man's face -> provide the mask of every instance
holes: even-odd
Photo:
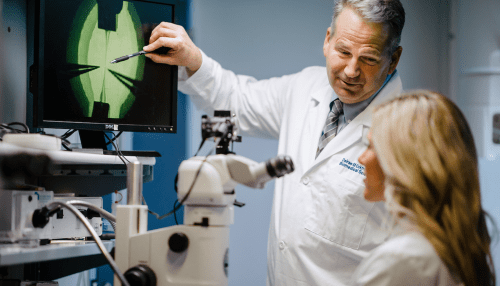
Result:
[[[358,14],[349,8],[345,8],[338,17],[335,26],[335,32],[328,28],[323,49],[326,60],[327,71],[330,83],[335,92],[343,103],[350,104],[360,102],[367,99],[377,91],[383,84],[388,74],[393,73],[397,65],[402,51],[400,46],[393,55],[389,56],[385,50],[385,46],[388,35],[388,30],[382,24],[365,22]]]

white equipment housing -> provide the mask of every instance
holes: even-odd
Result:
[[[117,206],[116,243],[115,261],[131,285],[151,285],[168,286],[172,285],[193,286],[203,285],[208,286],[227,286],[229,237],[229,226],[234,220],[235,187],[239,183],[255,188],[262,188],[270,180],[293,171],[293,164],[289,158],[280,157],[261,163],[236,155],[215,155],[207,157],[194,157],[181,163],[179,168],[178,199],[184,206],[184,224],[151,231],[147,231],[147,206],[135,205]],[[115,274],[115,285],[119,285],[120,281]]]
[[[89,233],[81,221],[71,212],[61,208],[62,216],[56,215],[50,219],[52,224],[51,239],[81,238],[89,236]],[[103,201],[102,197],[61,197],[55,196],[53,201],[59,201],[66,202],[75,200],[87,202],[101,208],[103,207]],[[102,235],[102,218],[98,216],[90,218],[86,215],[87,218],[98,235]],[[89,211],[82,207],[75,207],[81,211]]]
[[[37,209],[43,206],[53,199],[53,191],[36,191],[14,190],[0,190],[0,243],[19,243],[27,247],[35,247],[39,245],[39,239],[51,239],[52,224],[50,221],[45,229],[38,229],[34,227],[31,221],[31,214]]]

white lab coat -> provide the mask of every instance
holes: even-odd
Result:
[[[447,267],[442,261],[435,250],[432,245],[420,231],[409,231],[402,234],[397,235],[373,250],[367,258],[363,260],[353,276],[353,285],[360,286],[397,286],[401,285],[410,286],[448,286],[463,285],[457,277],[452,276]]]
[[[199,70],[188,79],[184,69],[179,69],[179,90],[189,95],[196,106],[212,115],[214,109],[230,110],[238,117],[240,133],[259,137],[279,139],[278,154],[289,155],[293,160],[296,168],[294,172],[276,181],[268,244],[268,285],[347,285],[355,269],[368,252],[383,242],[388,233],[379,227],[387,214],[382,203],[369,203],[363,199],[364,181],[363,167],[356,161],[367,146],[362,137],[366,135],[371,124],[372,109],[375,105],[398,96],[402,90],[401,79],[396,75],[390,80],[367,108],[346,126],[325,148],[316,160],[315,157],[317,146],[333,95],[333,90],[329,83],[325,67],[309,67],[296,74],[259,81],[249,76],[237,75],[223,68],[216,62],[203,54],[203,63]]]

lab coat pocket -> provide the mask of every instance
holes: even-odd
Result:
[[[328,176],[323,181],[324,187],[313,190],[312,199],[312,207],[309,211],[309,216],[306,222],[305,228],[315,234],[337,244],[354,249],[359,249],[369,214],[373,204],[365,201],[362,195],[365,186],[337,174]]]

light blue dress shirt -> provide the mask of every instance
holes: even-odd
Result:
[[[389,74],[386,78],[384,82],[377,92],[367,99],[363,101],[357,103],[349,104],[343,103],[343,114],[340,115],[339,120],[338,133],[351,121],[365,109],[379,93],[397,72],[397,69],[391,74]],[[334,93],[332,99],[332,101],[339,97]]]

